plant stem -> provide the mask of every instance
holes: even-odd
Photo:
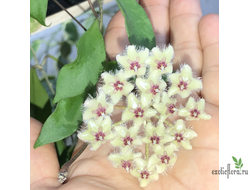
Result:
[[[69,166],[80,156],[83,151],[87,148],[88,144],[86,141],[84,144],[77,154],[73,157],[67,162],[63,165],[58,175],[58,180],[61,184],[62,183],[67,179],[68,171]]]
[[[146,161],[148,161],[149,153],[149,144],[145,144],[145,151]]]
[[[113,107],[115,108],[124,110],[128,107],[123,106],[119,106],[117,105]]]
[[[47,75],[43,69],[43,67],[41,67],[45,64],[46,60],[45,58],[45,60],[43,64],[43,65],[39,65],[38,60],[37,60],[35,52],[33,48],[32,47],[31,45],[30,47],[34,57],[35,63],[34,67],[40,70],[42,73],[47,83],[47,84],[49,87],[52,94],[55,95],[55,92],[52,86],[52,85],[49,80]]]
[[[112,127],[112,128],[119,125],[123,123],[124,122],[120,121],[118,122],[113,124]]]
[[[77,19],[64,8],[57,0],[53,0],[57,5],[65,11],[68,15],[72,17],[72,19],[74,19],[77,23],[78,25],[82,27],[86,32],[87,30]]]
[[[92,0],[88,0],[89,5],[93,13],[96,18],[97,19],[98,19],[98,15],[95,10],[91,1]]]
[[[100,30],[102,34],[103,20],[103,0],[98,0],[99,7],[100,17],[99,26],[100,24]]]

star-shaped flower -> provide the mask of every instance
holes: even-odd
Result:
[[[125,72],[124,76],[127,78],[128,78],[135,75],[140,76],[144,75],[146,71],[145,62],[145,61],[149,54],[149,50],[147,48],[139,50],[136,50],[136,46],[132,45],[131,45],[127,47],[127,55],[117,55],[116,58],[117,62],[122,65],[123,68],[124,66]]]
[[[161,71],[161,75],[162,74],[172,73],[173,69],[173,67],[171,61],[173,59],[174,55],[174,51],[172,46],[170,45],[167,47],[165,47],[161,49],[158,47],[154,47],[152,50],[152,55],[147,58],[146,63],[146,64],[150,65],[150,73],[154,71],[155,70]]]
[[[154,148],[154,152],[160,160],[156,166],[157,173],[163,173],[167,168],[171,166],[175,163],[177,159],[177,155],[173,152],[176,150],[178,150],[176,145],[174,143],[170,143],[169,145],[162,147],[164,146],[156,145]]]
[[[113,111],[114,105],[110,103],[106,102],[106,97],[104,92],[102,90],[97,97],[95,98],[97,99],[90,99],[86,101],[85,101],[84,105],[85,109],[83,113],[83,120],[88,120],[92,118],[94,118],[98,123],[102,121],[103,119],[104,118],[110,115]]]
[[[135,159],[136,165],[137,167],[130,172],[134,177],[138,178],[139,182],[140,182],[140,186],[143,187],[147,186],[150,181],[153,181],[158,180],[159,176],[158,172],[157,174],[155,167],[157,162],[158,164],[159,160],[159,157],[158,159],[156,155],[152,155],[147,161],[141,158],[137,158]]]
[[[102,144],[106,143],[107,140],[110,140],[115,138],[115,136],[111,131],[111,119],[108,117],[107,117],[100,123],[96,123],[93,119],[88,121],[88,123],[87,130],[79,132],[78,133],[78,138],[85,142],[90,142],[92,146],[91,149],[92,150],[97,150],[101,145]]]
[[[128,129],[127,126],[118,126],[114,127],[114,129],[116,133],[116,138],[110,142],[113,146],[132,146],[142,145],[142,141],[141,140],[138,136],[138,131],[139,133],[140,126],[134,125]]]
[[[178,94],[183,98],[185,98],[189,96],[192,90],[200,90],[202,87],[202,82],[198,79],[193,78],[192,71],[191,67],[188,65],[186,64],[181,67],[181,72],[171,73],[173,74],[168,75],[168,77],[170,80],[172,84],[168,92],[169,97],[173,95]]]
[[[178,112],[177,105],[176,107],[177,100],[174,98],[170,98],[166,92],[163,92],[162,95],[162,99],[160,103],[156,103],[152,106],[160,113],[160,121],[163,122],[169,117],[169,116],[174,115]]]
[[[166,87],[167,86],[165,82],[159,78],[161,78],[161,72],[157,70],[156,70],[150,74],[148,78],[148,79],[137,78],[136,80],[136,84],[139,89],[141,92],[141,101],[143,106],[147,106],[150,105],[152,99],[155,103],[159,103],[160,99],[160,95]]]
[[[153,109],[149,109],[147,106],[143,106],[142,104],[136,97],[133,93],[132,93],[128,95],[127,100],[127,109],[125,109],[122,115],[122,121],[125,122],[131,120],[133,120],[136,125],[140,126],[143,122],[144,121],[150,118],[156,114],[157,112],[157,111]]]
[[[180,120],[177,120],[174,126],[169,128],[167,128],[166,133],[170,135],[172,137],[172,141],[178,148],[181,147],[185,148],[186,149],[192,149],[192,145],[190,144],[190,140],[194,138],[195,137],[197,137],[197,133],[190,129],[187,129],[183,120],[182,119],[178,119]]]
[[[164,127],[163,123],[159,123],[157,127],[153,126],[151,122],[148,122],[145,128],[146,135],[142,140],[144,143],[149,144],[152,146],[159,145],[163,145],[163,144],[172,140],[172,138],[168,138],[170,137],[165,133],[165,125]]]
[[[128,82],[127,82],[123,72],[119,71],[115,76],[110,74],[106,72],[102,74],[105,84],[102,88],[105,93],[111,96],[111,100],[112,100],[114,104],[118,103],[122,96],[122,95],[126,95],[130,93],[133,89],[134,87],[135,86]]]
[[[122,167],[127,170],[127,172],[134,168],[134,163],[133,163],[135,158],[140,158],[142,157],[142,153],[139,152],[135,153],[131,147],[127,146],[122,148],[121,149],[120,153],[111,153],[108,157],[109,160],[113,162],[114,167]]]
[[[205,100],[203,99],[201,99],[197,102],[194,101],[196,100],[192,97],[190,97],[187,103],[185,108],[181,108],[179,111],[179,116],[187,117],[185,118],[188,120],[197,120],[201,119],[208,120],[212,117],[204,112],[205,106]]]

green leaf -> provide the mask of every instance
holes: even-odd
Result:
[[[30,0],[30,17],[34,18],[35,19],[41,24],[45,26],[48,26],[45,23],[45,21],[47,9],[48,0]]]
[[[236,166],[235,168],[239,169],[240,168]]]
[[[232,156],[232,157],[235,163],[236,162],[237,163],[238,162],[236,158]]]
[[[119,69],[119,64],[118,66],[117,61],[105,61],[101,64],[103,65],[103,70],[107,72],[111,71],[115,72],[114,71]]]
[[[71,45],[66,41],[64,42],[62,42],[60,46],[60,51],[61,55],[65,58],[70,54],[71,50]]]
[[[72,43],[78,42],[77,41],[79,37],[77,29],[74,23],[72,22],[68,22],[65,24],[64,33],[64,34],[66,38],[66,40],[68,40]]]
[[[42,109],[45,105],[49,98],[47,93],[40,81],[37,75],[36,70],[35,68],[31,68],[30,73],[30,102],[35,105],[41,108]]]
[[[36,21],[38,20],[33,19],[35,18],[30,17],[30,33],[32,33],[36,31],[41,28],[42,25],[38,22]]]
[[[147,47],[147,48],[151,49],[156,46],[155,36],[154,33],[153,28],[149,19],[146,13],[142,7],[134,0],[116,0],[117,3],[125,19],[125,23],[126,29],[128,36],[129,41],[132,45],[143,46]]]
[[[243,165],[243,162],[240,167],[241,169]]]
[[[41,122],[42,123],[44,123],[50,115],[52,113],[52,109],[50,101],[48,100],[44,107],[42,109],[39,107],[31,103],[30,104],[30,117],[32,117]]]
[[[81,110],[84,97],[85,99],[87,95],[81,95],[74,97],[65,99],[58,102],[57,106],[55,110],[49,117],[46,121],[43,126],[40,134],[34,146],[34,148],[36,148],[49,143],[58,141],[63,139],[73,134],[78,128],[79,124],[82,120],[82,114]]]
[[[97,19],[88,31],[87,30],[79,40],[76,45],[77,49],[77,56],[76,60],[72,63],[65,65],[60,71],[58,76],[56,90],[56,94],[53,102],[55,103],[63,99],[76,96],[84,93],[87,87],[91,87],[90,88],[94,86],[97,82],[103,69],[102,63],[106,57],[104,41],[99,29],[99,24]]]
[[[242,162],[242,161],[240,157],[238,165],[239,163],[239,166]]]

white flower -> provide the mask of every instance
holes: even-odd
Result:
[[[154,70],[158,70],[161,71],[161,74],[168,73],[172,73],[173,69],[173,67],[171,61],[173,59],[174,55],[174,51],[172,46],[170,45],[167,47],[163,47],[165,48],[161,49],[158,47],[154,47],[152,50],[152,56],[149,56],[146,61],[146,64],[150,65],[150,73],[154,71]]]
[[[180,72],[173,73],[169,75],[168,76],[172,84],[168,92],[169,97],[173,95],[178,94],[183,98],[185,98],[189,96],[192,90],[197,90],[202,89],[202,83],[200,80],[193,78],[192,74],[192,70],[190,66],[186,64],[181,67],[181,72],[179,73]]]
[[[172,142],[179,148],[180,146],[186,149],[192,149],[192,145],[190,144],[190,140],[194,138],[195,137],[197,137],[197,133],[190,129],[187,129],[183,120],[182,119],[178,119],[180,120],[177,120],[174,126],[169,128],[167,128],[166,133],[170,135],[172,138]]]
[[[127,47],[127,55],[117,55],[116,58],[117,62],[121,64],[125,69],[125,77],[128,78],[135,75],[140,76],[144,75],[146,71],[145,62],[145,61],[149,54],[149,50],[146,48],[139,51],[136,50],[136,46],[132,45],[131,45]]]
[[[85,142],[90,142],[92,145],[91,150],[97,150],[101,145],[102,144],[106,143],[106,141],[115,138],[115,136],[111,131],[111,119],[108,117],[101,122],[102,123],[97,123],[93,120],[89,120],[88,123],[88,129],[84,131],[78,132],[78,138]]]
[[[140,129],[140,126],[135,125],[127,129],[127,126],[118,126],[114,127],[114,129],[116,133],[116,138],[110,142],[113,146],[133,146],[142,145],[142,141],[141,140],[138,136],[138,133]]]
[[[159,157],[158,159],[156,155],[152,155],[148,160],[149,161],[144,160],[141,158],[137,158],[135,159],[136,165],[137,167],[130,172],[134,177],[138,178],[139,182],[140,182],[140,186],[143,187],[147,186],[150,181],[154,181],[159,179],[159,174],[157,173],[155,167],[157,162],[158,164],[159,160]]]
[[[127,82],[123,72],[120,72],[118,73],[114,76],[106,72],[102,74],[105,84],[102,88],[105,93],[111,96],[111,100],[112,100],[114,104],[118,103],[122,96],[122,95],[126,95],[130,93],[132,91],[134,87],[131,83]]]
[[[128,95],[127,100],[128,98],[127,105],[127,109],[125,109],[122,115],[122,121],[125,122],[131,120],[133,120],[136,125],[140,126],[143,122],[144,121],[150,118],[156,114],[157,112],[157,111],[153,109],[149,109],[148,107],[142,105],[142,103],[137,99],[133,93],[132,93]]]
[[[139,158],[142,157],[142,153],[139,152],[135,153],[134,154],[133,149],[128,146],[127,146],[123,148],[122,148],[120,152],[121,153],[114,153],[109,155],[108,158],[113,163],[114,167],[116,167],[120,166],[127,170],[127,172],[128,172],[135,167],[133,163],[135,158]]]
[[[97,97],[95,98],[97,99],[90,99],[84,102],[85,109],[83,113],[83,120],[88,120],[92,118],[94,118],[98,123],[102,121],[103,119],[104,118],[110,115],[113,111],[114,105],[110,103],[106,102],[106,99],[105,94],[102,90]]]
[[[177,100],[174,98],[170,98],[166,92],[163,92],[162,95],[162,99],[160,103],[156,103],[152,106],[160,113],[160,121],[163,122],[171,115],[177,114],[178,110],[176,107]]]
[[[164,127],[163,123],[158,124],[158,126],[156,127],[153,126],[152,123],[149,122],[146,126],[145,130],[146,134],[146,135],[142,140],[144,143],[149,144],[153,146],[158,144],[159,145],[163,145],[163,144],[172,140],[172,138],[168,138],[170,137],[166,134],[165,133],[165,125]]]
[[[148,106],[151,102],[152,99],[155,103],[159,103],[160,99],[160,95],[166,87],[167,86],[165,82],[162,80],[161,79],[161,75],[160,71],[156,70],[149,75],[148,79],[137,78],[136,80],[136,84],[139,89],[142,93],[141,94],[141,101],[143,106]]]
[[[169,145],[162,147],[164,146],[156,145],[154,148],[154,152],[160,160],[156,166],[157,173],[163,173],[167,168],[171,166],[175,163],[177,159],[177,155],[173,152],[176,150],[178,150],[176,145],[174,143],[170,143]]]
[[[196,103],[193,97],[190,97],[187,103],[185,108],[181,108],[179,111],[179,116],[180,116],[186,117],[187,120],[197,120],[201,119],[208,120],[212,117],[204,112],[205,106],[205,100],[203,99],[201,99],[197,102]]]

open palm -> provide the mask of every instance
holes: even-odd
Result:
[[[175,49],[174,66],[174,70],[178,69],[180,63],[186,63],[190,65],[198,76],[202,76],[203,88],[201,92],[201,96],[206,99],[206,106],[205,111],[213,117],[209,120],[192,121],[187,122],[187,126],[192,126],[198,137],[191,140],[193,146],[193,150],[180,150],[174,167],[165,175],[161,175],[158,181],[152,182],[145,188],[141,188],[138,180],[121,168],[114,168],[111,163],[107,158],[112,147],[107,143],[103,145],[96,151],[90,151],[89,146],[76,161],[70,166],[69,171],[68,182],[62,185],[57,181],[57,177],[59,170],[59,166],[55,149],[52,144],[45,145],[34,150],[33,145],[38,136],[41,129],[41,124],[37,121],[31,118],[31,159],[31,189],[51,189],[93,190],[106,189],[110,190],[131,189],[135,190],[144,189],[166,190],[177,189],[185,190],[186,189],[218,189],[219,181],[218,176],[212,175],[212,170],[219,168],[219,78],[219,35],[218,28],[219,16],[213,14],[202,17],[199,0],[141,0],[140,3],[144,8],[150,19],[155,33],[157,45],[161,45],[171,43]],[[123,15],[119,11],[112,19],[106,31],[105,40],[106,49],[111,59],[115,59],[116,55],[122,52],[129,43],[126,32]],[[83,143],[78,141],[74,154],[79,150]],[[113,119],[119,121],[119,109]]]

